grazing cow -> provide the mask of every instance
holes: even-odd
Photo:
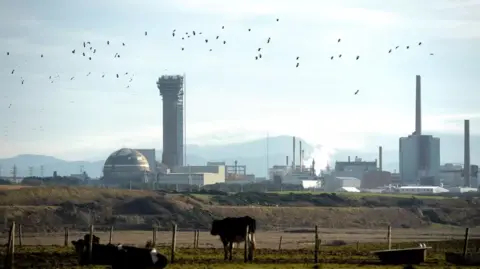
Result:
[[[249,230],[248,238],[249,240],[249,260],[253,260],[253,252],[255,248],[255,238],[254,234],[256,229],[256,220],[248,216],[233,218],[235,217],[228,217],[221,220],[214,220],[212,223],[212,228],[210,233],[214,236],[219,235],[224,247],[224,259],[227,260],[227,258],[232,261],[233,243],[239,243],[245,241],[246,231],[247,226]]]
[[[151,249],[109,244],[104,245],[95,242],[92,246],[92,259],[90,264],[99,265],[108,265],[112,267],[112,269],[118,269],[137,268],[141,269],[154,268],[165,268],[168,263],[167,258],[163,255],[157,252],[155,248]],[[78,255],[79,263],[81,265],[88,264],[88,241],[82,239],[72,242]]]

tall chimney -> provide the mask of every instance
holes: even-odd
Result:
[[[299,141],[299,161],[300,169],[301,173],[303,171],[302,167],[303,165],[302,146],[302,141]]]
[[[295,168],[295,160],[296,154],[295,156],[296,150],[295,151],[296,143],[296,139],[294,135],[293,137],[293,149],[292,164],[292,169],[294,172]]]
[[[417,135],[421,135],[422,131],[422,126],[421,119],[422,121],[421,108],[421,77],[420,75],[416,75],[416,100],[415,119],[415,134]]]
[[[351,161],[350,156],[348,156],[348,163],[352,162]]]
[[[287,154],[286,159],[286,167],[290,166],[289,165],[289,158]]]
[[[470,187],[470,145],[469,120],[465,120],[464,123],[464,181],[465,187]]]
[[[382,168],[383,163],[383,159],[382,146],[379,146],[379,171],[383,171],[383,166]]]

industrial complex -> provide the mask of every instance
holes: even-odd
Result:
[[[470,192],[479,190],[478,165],[470,164],[470,120],[464,120],[464,163],[451,163],[441,164],[440,149],[441,142],[439,138],[423,133],[422,128],[421,77],[416,75],[415,129],[409,136],[399,138],[399,171],[383,171],[383,146],[378,146],[378,158],[371,160],[364,160],[358,156],[350,157],[343,161],[339,160],[320,171],[315,171],[315,160],[306,164],[305,152],[300,139],[292,137],[291,156],[285,156],[285,163],[269,166],[266,178],[260,178],[247,172],[247,166],[235,161],[231,163],[221,162],[208,162],[204,165],[188,165],[186,158],[186,129],[185,110],[186,98],[185,75],[163,75],[156,82],[163,104],[163,149],[162,156],[156,156],[156,148],[144,149],[122,148],[110,154],[104,163],[103,175],[98,184],[109,186],[123,186],[134,183],[148,184],[154,188],[182,190],[222,184],[243,186],[247,184],[262,183],[277,186],[294,185],[301,189],[309,189],[330,192],[390,192],[413,193]],[[86,174],[73,175],[85,180]]]

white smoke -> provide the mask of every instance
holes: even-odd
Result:
[[[316,144],[318,145],[315,145],[311,154],[302,161],[302,164],[306,166],[306,167],[310,167],[314,159],[315,161],[315,166],[314,168],[317,174],[320,173],[320,170],[324,170],[329,164],[331,160],[331,158],[335,152],[335,149],[332,147]]]

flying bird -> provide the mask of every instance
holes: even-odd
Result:
[[[422,45],[422,42],[419,42],[418,44],[419,46]]]
[[[145,34],[146,37],[147,35],[147,31],[146,30],[144,34]]]
[[[276,20],[278,23],[279,19],[279,18],[277,18]]]
[[[297,55],[296,60],[299,60],[299,56],[298,57]]]
[[[261,48],[258,48],[259,53],[261,50]]]
[[[391,49],[387,52],[390,53],[392,52],[392,49]]]
[[[334,56],[331,56],[331,60],[335,59],[334,58]]]
[[[409,49],[409,46],[406,46],[406,49]]]
[[[7,54],[7,56],[11,54],[9,52],[5,53]]]
[[[111,44],[109,43],[111,42],[107,41],[107,45]]]
[[[341,58],[342,56],[342,54],[338,54],[340,55],[337,57]]]
[[[119,76],[120,75],[116,74],[116,77],[119,78]]]
[[[72,50],[72,54],[75,54],[75,50],[76,49]]]
[[[223,41],[223,44],[226,44],[226,41]]]
[[[355,90],[357,91],[353,94],[356,95],[359,93],[359,90]]]
[[[356,56],[356,60],[358,60],[360,56]]]
[[[337,43],[341,42],[341,41],[340,37],[337,41]]]
[[[11,74],[14,74],[15,70],[14,68],[11,72]]]
[[[297,69],[299,67],[299,63],[297,63],[296,66]]]
[[[267,41],[267,43],[270,43],[271,38],[269,37]]]

